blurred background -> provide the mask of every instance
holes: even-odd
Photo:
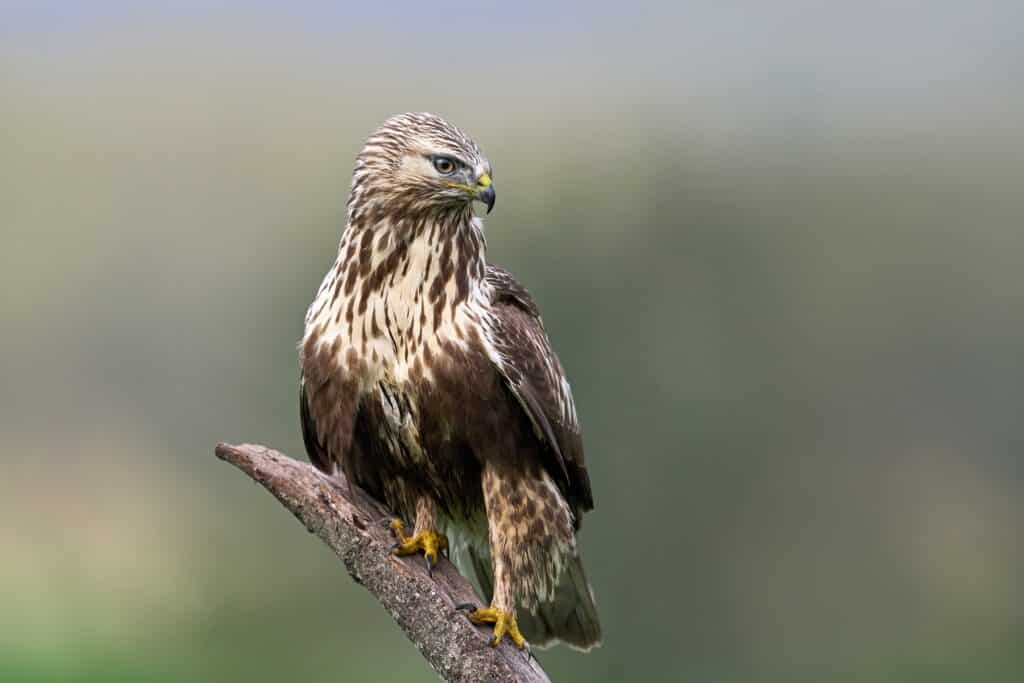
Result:
[[[354,157],[370,131],[390,114],[411,109],[438,111],[474,135],[494,165],[499,202],[486,223],[490,259],[514,271],[532,290],[575,388],[597,503],[580,540],[606,628],[604,647],[586,656],[561,648],[539,654],[554,681],[1008,681],[1024,671],[1024,423],[1024,191],[1024,5],[1018,2],[738,2],[458,5],[442,1],[340,9],[330,3],[182,2],[171,8],[108,0],[75,4],[41,0],[0,6],[0,681],[430,681],[436,677],[384,611],[278,503],[211,454],[216,441],[255,441],[304,458],[298,424],[296,351],[305,309],[336,252]]]

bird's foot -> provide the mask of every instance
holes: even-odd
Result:
[[[432,573],[433,567],[437,564],[441,552],[447,550],[448,546],[447,538],[442,534],[431,530],[427,530],[413,536],[407,536],[405,526],[401,519],[394,519],[388,524],[397,541],[392,549],[396,556],[405,556],[423,552],[427,567],[428,573]]]
[[[526,640],[521,634],[514,614],[500,610],[494,607],[478,608],[470,604],[458,605],[457,609],[467,611],[467,618],[475,624],[494,624],[494,637],[491,643],[492,647],[498,647],[506,634],[519,649],[527,648]]]

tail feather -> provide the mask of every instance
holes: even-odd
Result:
[[[559,641],[585,651],[599,645],[601,640],[601,629],[593,594],[584,572],[581,560],[578,556],[573,556],[564,570],[552,601],[539,604],[535,613],[527,612],[517,617],[520,627],[527,639],[537,647],[547,647]]]
[[[602,635],[596,605],[579,556],[572,556],[564,569],[552,601],[539,603],[535,612],[520,610],[517,615],[518,624],[523,634],[533,647],[546,648],[560,641],[584,652],[600,645]],[[488,554],[470,546],[467,553],[469,562],[486,599],[490,600],[493,593],[493,582],[491,562]]]

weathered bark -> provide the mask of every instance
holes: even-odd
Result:
[[[456,605],[481,602],[468,581],[443,557],[429,576],[421,555],[399,559],[390,552],[393,541],[381,522],[391,517],[384,507],[355,485],[328,477],[311,466],[263,446],[219,444],[215,452],[219,458],[233,464],[262,485],[340,557],[352,578],[372,593],[389,612],[430,665],[447,681],[483,681],[550,682],[537,660],[506,642],[496,649],[490,646],[490,628],[472,625]]]

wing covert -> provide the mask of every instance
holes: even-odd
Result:
[[[576,514],[576,526],[580,525],[579,512],[593,509],[592,491],[585,465],[581,431],[577,419],[572,393],[563,369],[551,346],[536,305],[529,293],[505,270],[489,265],[486,276],[493,288],[492,309],[496,325],[494,342],[500,358],[496,365],[510,391],[526,412],[539,439],[547,445],[550,456],[545,464],[550,475],[559,485]]]

